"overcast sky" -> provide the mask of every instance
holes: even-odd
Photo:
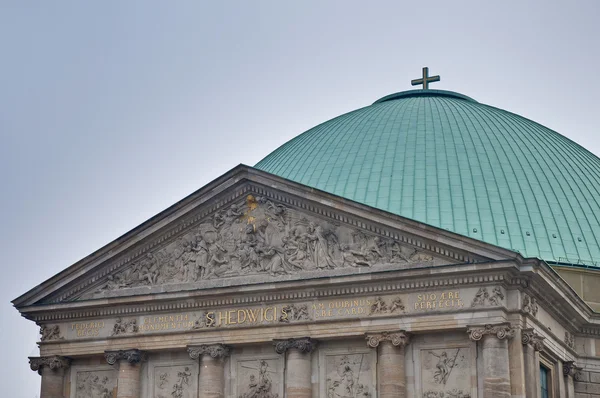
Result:
[[[3,396],[32,398],[39,394],[39,376],[28,368],[27,356],[37,355],[38,327],[20,317],[10,301],[239,164],[252,165],[287,140],[325,120],[366,105],[390,93],[410,89],[410,80],[420,76],[423,65],[442,80],[430,87],[458,91],[484,103],[506,109],[546,125],[586,147],[596,155],[600,154],[598,110],[600,87],[600,23],[600,1],[503,1],[499,2],[467,1],[250,1],[226,2],[176,1],[53,1],[37,2],[0,0],[0,175],[2,180],[0,239],[3,276],[0,288],[0,338],[3,348],[3,370],[0,374]]]

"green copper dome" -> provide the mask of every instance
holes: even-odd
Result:
[[[600,259],[600,159],[580,146],[550,129],[515,114],[477,102],[461,94],[438,90],[413,90],[387,96],[371,105],[335,118],[313,128],[284,144],[257,164],[256,168],[366,205],[516,251],[527,257],[537,257],[549,261],[595,265]]]

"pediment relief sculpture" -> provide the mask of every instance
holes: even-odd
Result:
[[[147,253],[127,268],[110,276],[94,294],[128,288],[179,283],[190,283],[220,278],[242,277],[255,275],[276,276],[346,268],[370,268],[384,265],[402,267],[413,265],[432,265],[436,259],[431,255],[390,238],[379,236],[302,213],[264,197],[248,195],[243,205],[235,203],[214,213],[210,219],[206,220],[162,248]]]

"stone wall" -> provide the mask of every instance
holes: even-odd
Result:
[[[575,389],[575,398],[591,398],[600,397],[600,373],[585,371],[580,371],[578,374],[574,383]]]

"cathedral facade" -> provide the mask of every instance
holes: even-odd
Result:
[[[341,128],[350,138],[354,128],[345,122],[361,117],[352,113],[334,121],[335,126],[303,134],[253,167],[240,165],[123,236],[13,301],[23,316],[40,325],[40,356],[30,358],[31,369],[41,374],[41,398],[224,398],[369,398],[600,397],[600,323],[593,286],[598,277],[592,265],[582,269],[560,260],[562,250],[573,258],[564,229],[573,227],[549,201],[561,243],[552,243],[552,226],[546,236],[523,220],[534,220],[535,212],[525,206],[528,216],[521,214],[517,192],[507,184],[516,205],[511,211],[500,188],[495,197],[485,177],[487,165],[467,163],[473,185],[486,187],[492,214],[496,197],[502,204],[505,226],[494,216],[491,225],[477,187],[471,202],[459,161],[490,150],[485,144],[474,152],[448,139],[457,128],[464,137],[471,129],[498,140],[498,134],[471,117],[471,127],[461,124],[459,114],[413,126],[403,112],[396,123],[381,118],[359,130],[360,137],[377,137],[371,128],[395,130],[404,142],[393,150],[404,169],[386,165],[394,134],[383,133],[389,144],[366,155],[334,136]],[[429,118],[419,110],[430,102],[437,107],[484,107],[459,94],[423,89],[389,96],[373,105],[381,113],[408,100],[415,118]],[[440,146],[425,148],[424,164],[434,158],[435,178],[424,169],[419,183],[418,147],[421,134],[444,141],[457,155],[456,170],[445,155],[448,191],[443,190]],[[599,242],[593,242],[594,223],[576,255],[593,259]],[[321,177],[305,180],[297,157],[305,150],[310,154],[302,156]],[[583,206],[590,220],[596,216],[594,205]],[[381,163],[377,178],[363,173]],[[372,180],[378,179],[375,199],[370,199]],[[437,182],[437,196],[432,202],[431,181]],[[328,168],[341,174],[323,177]],[[528,192],[540,204],[540,192]],[[438,134],[440,127],[447,121],[446,134]],[[475,223],[470,215],[474,210],[481,217]],[[336,184],[345,178],[343,193]],[[453,201],[444,208],[444,195]],[[488,166],[506,165],[502,159]],[[353,163],[345,166],[339,155]],[[407,151],[413,136],[415,148]],[[454,224],[443,224],[448,215]],[[358,163],[355,181],[352,171]]]

